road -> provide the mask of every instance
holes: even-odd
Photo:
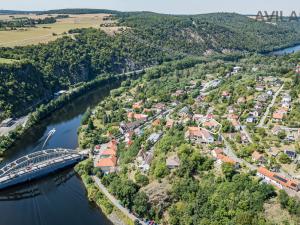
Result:
[[[242,159],[237,156],[233,150],[231,146],[224,137],[225,136],[221,135],[222,140],[223,140],[226,147],[224,151],[225,154],[233,159],[237,162],[241,164],[243,164],[247,166],[250,170],[257,170],[257,166],[253,165]]]
[[[29,117],[28,115],[23,117],[22,117],[14,121],[16,122],[11,126],[9,127],[1,127],[0,130],[0,136],[7,136],[9,132],[13,130],[18,126],[25,126],[27,121]]]
[[[146,223],[138,218],[136,216],[129,212],[129,210],[122,206],[116,198],[110,194],[106,188],[101,182],[99,178],[95,176],[92,177],[96,184],[104,195],[110,200],[113,205],[117,208],[129,218],[133,221],[134,221],[138,220],[141,224],[146,225]]]
[[[278,96],[282,90],[284,86],[284,83],[275,94],[273,97],[272,101],[271,102],[267,108],[267,109],[264,114],[260,121],[260,122],[257,127],[264,127],[264,124],[267,117],[270,111],[270,110],[274,105]]]

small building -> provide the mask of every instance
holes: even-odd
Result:
[[[166,122],[166,127],[168,128],[172,128],[174,124],[174,120],[170,119],[169,118]]]
[[[133,110],[134,109],[141,109],[143,104],[143,101],[139,101],[135,103],[132,105]]]
[[[158,132],[160,133],[152,133],[147,140],[149,142],[153,144],[154,144],[161,138],[162,134],[162,132]]]
[[[177,154],[170,156],[166,159],[166,166],[170,169],[174,169],[180,166],[180,160]]]

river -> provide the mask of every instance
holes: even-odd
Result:
[[[57,173],[40,180],[32,182],[4,191],[0,191],[0,225],[82,225],[86,224],[91,225],[106,225],[111,223],[100,210],[89,202],[86,196],[86,191],[79,177],[77,177],[72,168]],[[89,106],[92,108],[109,94],[109,90],[117,86],[117,83],[113,86],[102,88],[91,92],[67,105],[62,109],[58,111],[27,133],[25,138],[17,143],[15,147],[8,152],[4,161],[0,163],[1,168],[6,163],[14,160],[26,154],[40,150],[46,138],[49,131],[55,127],[56,133],[52,136],[46,145],[45,149],[60,147],[74,149],[78,147],[77,132],[82,116]]]
[[[300,45],[295,45],[295,46],[282,49],[270,52],[271,53],[267,53],[267,55],[277,56],[289,54],[300,51]]]

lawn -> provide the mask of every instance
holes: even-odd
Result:
[[[87,28],[91,27],[96,28],[100,28],[100,24],[107,23],[102,19],[108,14],[86,14],[82,15],[69,15],[69,18],[59,19],[56,23],[52,24],[48,24],[38,25],[35,27],[21,29],[9,31],[0,31],[0,47],[7,47],[22,46],[41,43],[46,43],[54,40],[58,38],[63,36],[65,32],[69,31],[70,29],[81,28]],[[116,31],[116,27],[106,27],[102,29],[108,33]],[[0,20],[3,19],[0,15]]]

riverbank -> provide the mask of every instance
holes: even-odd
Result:
[[[96,205],[113,224],[122,225],[135,225],[133,224],[135,223],[116,207],[113,204],[100,189],[96,186],[95,181],[91,178],[89,174],[92,171],[89,171],[88,160],[86,160],[76,165],[75,170],[80,177],[87,191],[87,196],[90,202],[95,203]]]
[[[122,81],[130,77],[143,72],[143,70],[136,70],[138,71],[129,72],[124,74],[112,75],[102,75],[98,77],[92,81],[84,83],[65,94],[58,97],[58,98],[51,100],[47,105],[42,105],[29,115],[28,122],[27,120],[26,126],[18,126],[13,130],[9,132],[6,136],[0,136],[0,157],[4,157],[3,156],[7,150],[14,146],[14,143],[18,140],[23,138],[27,131],[33,127],[38,124],[44,119],[51,115],[54,112],[64,107],[68,103],[94,89],[99,88],[118,82]]]

